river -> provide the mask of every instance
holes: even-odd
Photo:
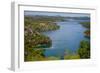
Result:
[[[44,32],[43,34],[50,37],[52,41],[52,46],[49,48],[44,48],[46,49],[44,53],[46,57],[53,56],[64,56],[65,51],[68,50],[72,53],[76,53],[76,52],[79,47],[80,41],[83,40],[87,40],[84,36],[84,31],[87,29],[85,28],[80,24],[79,25],[79,21],[77,21],[73,20],[75,21],[70,21],[56,22],[60,27],[60,29],[53,31]]]

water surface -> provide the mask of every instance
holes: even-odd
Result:
[[[82,40],[86,40],[86,38],[84,36],[84,31],[87,29],[85,28],[80,24],[79,25],[79,21],[72,20],[72,21],[57,22],[56,22],[60,27],[61,28],[55,31],[50,31],[42,33],[50,37],[52,41],[52,46],[49,48],[44,48],[46,49],[44,53],[46,57],[53,56],[64,56],[66,50],[67,51],[68,50],[72,52],[72,53],[76,53],[76,52],[79,47],[80,41]]]

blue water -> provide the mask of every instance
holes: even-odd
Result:
[[[53,56],[64,56],[64,54],[66,50],[70,50],[72,53],[76,53],[76,52],[79,47],[80,41],[82,40],[86,40],[86,38],[84,36],[84,31],[87,29],[85,28],[80,24],[79,25],[79,21],[65,21],[63,22],[56,22],[60,27],[61,28],[55,31],[50,31],[42,33],[50,37],[52,41],[52,46],[49,48],[44,48],[46,49],[44,53],[46,57]]]

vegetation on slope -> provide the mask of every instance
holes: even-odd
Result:
[[[80,25],[81,23],[83,27],[84,26],[86,28],[88,29],[84,31],[85,37],[91,38],[90,37],[90,22],[81,22]]]
[[[34,17],[26,16],[24,19],[24,47],[25,45],[24,50],[24,57],[25,55],[24,60],[27,61],[31,61],[40,60],[38,61],[42,60],[45,60],[45,58],[43,54],[44,51],[46,51],[42,48],[47,48],[51,47],[52,43],[52,39],[51,41],[50,37],[47,36],[42,34],[42,32],[55,30],[59,29],[59,27],[55,22],[54,24],[54,19],[50,18],[46,18],[38,16],[39,17]],[[48,59],[50,59],[49,57]]]
[[[81,40],[80,46],[78,50],[78,53],[81,59],[85,59],[90,58],[90,42],[88,41],[83,40],[82,42]]]

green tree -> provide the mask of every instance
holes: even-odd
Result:
[[[91,42],[87,41],[84,40],[80,42],[80,48],[78,49],[78,53],[81,59],[82,58],[83,59],[90,58],[90,43]]]

